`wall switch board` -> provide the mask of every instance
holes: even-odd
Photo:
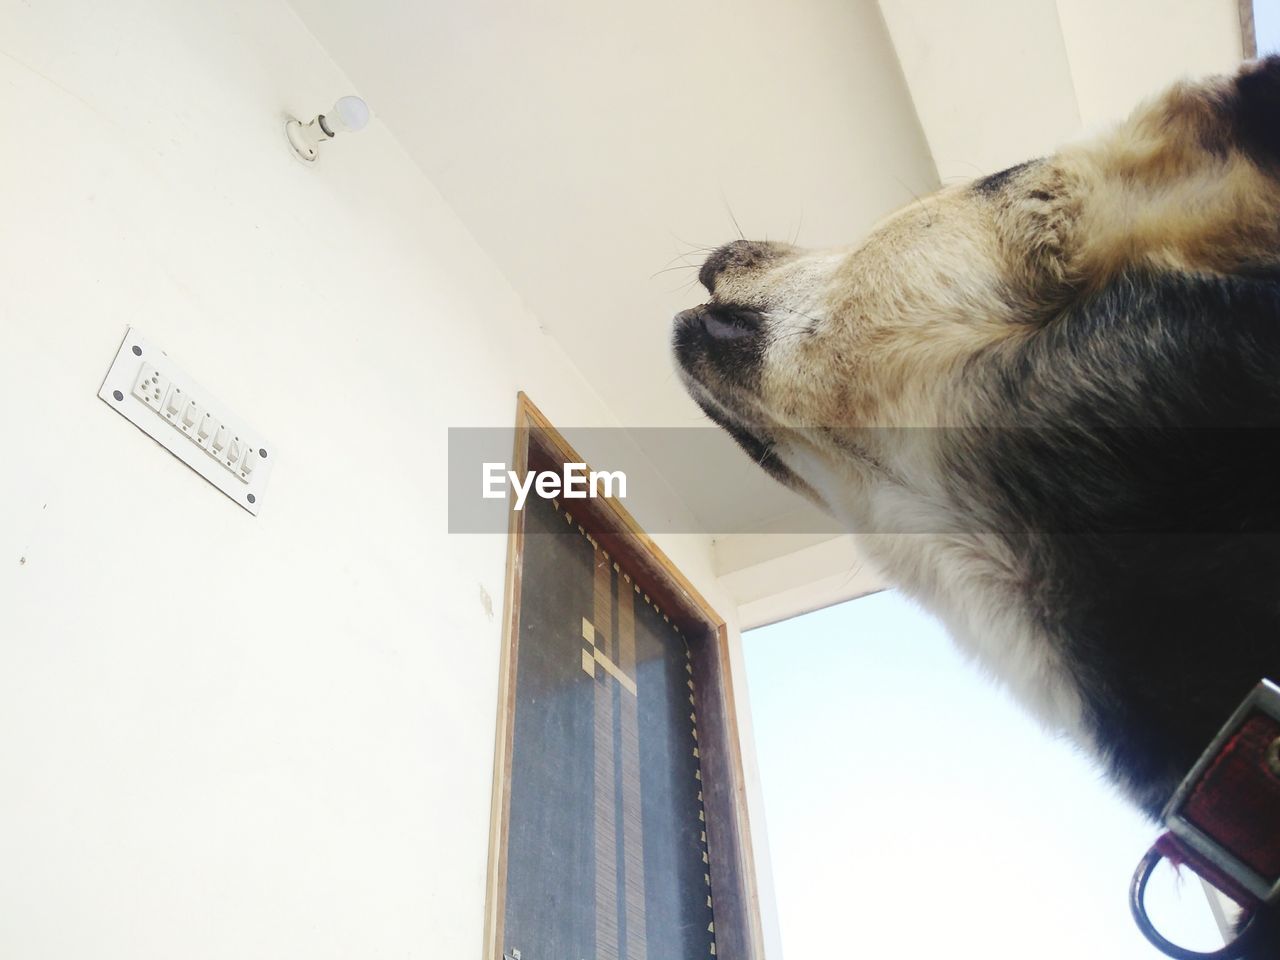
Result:
[[[99,397],[251,514],[257,515],[262,505],[263,493],[277,452],[253,429],[167,358],[163,353],[130,328],[99,391]]]

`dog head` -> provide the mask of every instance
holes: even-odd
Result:
[[[1096,140],[927,197],[886,219],[858,244],[815,252],[779,243],[734,241],[713,252],[699,273],[711,299],[676,316],[672,343],[679,368],[693,399],[774,477],[838,513],[843,498],[872,482],[923,483],[916,468],[925,457],[899,428],[1018,423],[1025,412],[990,371],[1020,363],[1035,340],[1136,276],[1242,276],[1275,270],[1280,259],[1280,135],[1280,59],[1247,65],[1238,76],[1181,84],[1141,107],[1118,129]],[[1069,377],[1077,384],[1113,373],[1088,367],[1087,351],[1075,350]]]

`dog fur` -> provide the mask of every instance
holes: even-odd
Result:
[[[713,252],[699,272],[710,302],[677,315],[672,338],[677,363],[690,394],[764,469],[840,518],[883,574],[943,620],[958,643],[1051,729],[1077,740],[1138,806],[1154,817],[1243,696],[1264,676],[1280,680],[1280,240],[1280,57],[1247,64],[1235,75],[1175,85],[1100,138],[927,197],[895,214],[852,247],[812,252],[781,243],[735,241]],[[1278,937],[1256,956],[1280,957]]]

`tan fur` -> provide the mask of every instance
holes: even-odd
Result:
[[[959,413],[935,393],[960,358],[1020,336],[1027,324],[1046,321],[1079,297],[1101,288],[1128,268],[1145,267],[1224,273],[1275,263],[1280,244],[1280,222],[1272,214],[1280,203],[1280,183],[1236,149],[1222,104],[1229,78],[1214,78],[1198,84],[1181,84],[1137,109],[1127,121],[1101,138],[1071,147],[1015,176],[1000,197],[991,200],[962,185],[942,190],[892,216],[855,247],[813,252],[789,249],[781,259],[756,268],[726,271],[717,285],[716,298],[763,307],[776,332],[753,413],[780,426],[835,424],[866,426],[940,425]]]

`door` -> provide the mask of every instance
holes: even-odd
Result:
[[[697,738],[696,687],[690,650],[679,632],[632,576],[555,501],[535,500],[525,507],[525,543],[516,678],[504,927],[507,953],[520,949],[522,960],[569,957],[602,960],[703,960],[714,953],[714,915]]]
[[[509,623],[495,788],[495,840],[490,877],[489,960],[695,960],[716,956],[757,958],[759,938],[741,793],[741,770],[732,721],[722,624],[616,503],[531,498],[512,520],[511,579],[508,589]],[[517,469],[551,469],[580,459],[524,400],[524,438],[517,445]]]

